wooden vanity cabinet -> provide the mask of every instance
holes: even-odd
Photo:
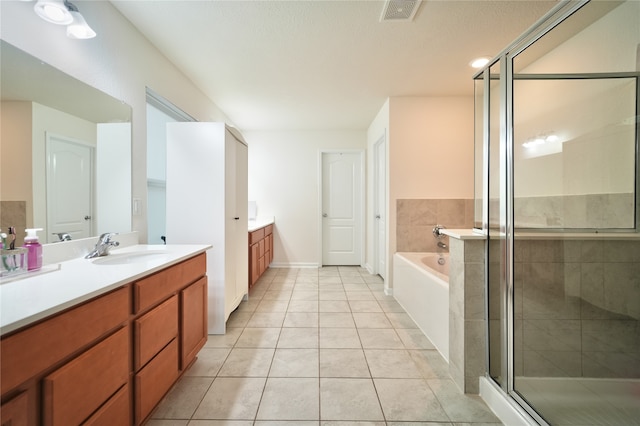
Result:
[[[100,426],[143,424],[159,402],[193,361],[207,340],[207,300],[206,259],[203,253],[19,330],[3,336],[0,345],[1,366],[0,385],[2,392],[0,411],[0,426],[70,425],[77,424]]]
[[[253,231],[249,233],[249,286],[253,286],[269,266],[273,259],[273,224],[271,224]]]

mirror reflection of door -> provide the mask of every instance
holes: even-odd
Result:
[[[47,229],[49,234],[62,233],[68,233],[73,239],[86,238],[92,236],[93,212],[92,206],[93,188],[93,148],[81,142],[61,136],[47,133],[46,138],[47,210]]]

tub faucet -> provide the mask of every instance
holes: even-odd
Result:
[[[116,233],[103,233],[99,238],[95,246],[94,250],[85,256],[86,259],[109,255],[108,254],[111,247],[115,247],[119,246],[119,242],[110,240],[112,239],[110,238],[118,234]]]
[[[439,240],[443,238],[444,238],[445,235],[442,232],[443,229],[446,229],[445,226],[437,224],[433,229],[432,232],[435,238],[436,238]]]

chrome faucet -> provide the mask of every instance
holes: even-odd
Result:
[[[59,242],[67,241],[71,241],[72,240],[71,235],[65,232],[61,232],[59,233],[53,233],[53,235],[57,235],[59,239]]]
[[[446,229],[445,226],[437,224],[433,229],[432,232],[435,238],[436,238],[439,240],[443,238],[444,238],[445,235],[442,232],[443,229]]]
[[[87,259],[101,256],[105,256],[109,254],[109,250],[113,247],[119,246],[119,242],[110,240],[112,239],[110,238],[118,234],[116,233],[105,233],[99,236],[98,241],[95,246],[94,250],[85,256]]]

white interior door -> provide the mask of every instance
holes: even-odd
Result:
[[[93,150],[90,146],[59,136],[47,134],[47,159],[46,163],[47,185],[47,237],[54,233],[69,233],[73,239],[86,238],[92,236],[92,206],[93,170],[92,162]]]
[[[386,279],[386,267],[387,249],[386,226],[387,199],[386,196],[386,142],[384,134],[375,144],[374,159],[374,194],[375,212],[374,233],[375,255],[375,272],[379,274],[383,279]]]
[[[361,213],[362,209],[362,154],[358,152],[338,152],[334,153],[322,153],[322,265],[361,265],[362,225]]]

